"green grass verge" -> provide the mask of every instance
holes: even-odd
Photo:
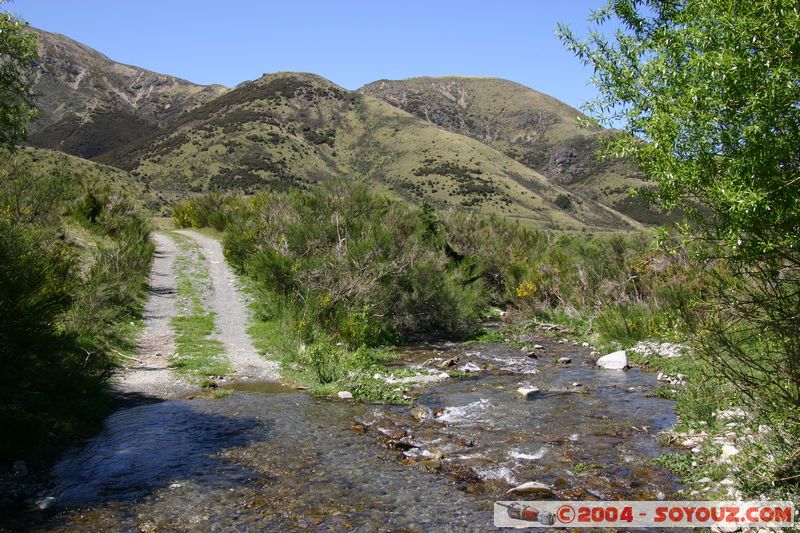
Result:
[[[176,373],[189,380],[203,384],[205,379],[211,376],[226,375],[232,372],[233,368],[225,356],[224,344],[213,338],[216,330],[215,321],[216,314],[205,310],[202,297],[211,290],[209,275],[203,263],[204,259],[197,245],[190,239],[174,232],[169,235],[177,241],[180,252],[176,260],[176,280],[178,296],[178,308],[185,310],[172,318],[171,325],[175,333],[175,353],[170,361],[170,365]]]
[[[256,347],[262,355],[279,362],[283,380],[290,385],[307,388],[317,397],[334,397],[337,392],[346,390],[352,393],[355,399],[370,403],[409,404],[411,387],[405,384],[391,384],[373,377],[375,373],[400,378],[415,375],[414,371],[405,368],[388,369],[383,363],[396,357],[389,351],[378,349],[360,349],[352,352],[323,340],[308,344],[300,338],[299,327],[293,314],[287,309],[270,300],[269,296],[258,291],[247,277],[241,277],[242,288],[253,296],[249,305],[250,313],[250,325],[247,331]]]

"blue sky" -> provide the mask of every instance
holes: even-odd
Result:
[[[39,28],[67,35],[106,54],[114,60],[185,78],[198,83],[221,83],[229,87],[273,71],[290,70],[315,72],[351,90],[376,79],[398,79],[416,76],[456,74],[507,78],[549,94],[577,107],[596,93],[588,83],[591,72],[566,50],[555,36],[556,22],[566,22],[582,33],[591,10],[603,6],[604,0],[453,1],[441,0],[389,2],[373,1],[259,1],[229,0],[225,2],[169,0],[16,0],[5,7]]]

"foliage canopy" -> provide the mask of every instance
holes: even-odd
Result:
[[[714,251],[736,259],[783,259],[785,249],[797,250],[800,243],[800,36],[800,14],[793,0],[762,0],[746,2],[720,2],[712,0],[614,0],[591,17],[598,27],[583,39],[561,25],[558,30],[566,45],[595,70],[593,80],[601,95],[586,107],[590,113],[609,123],[624,123],[631,136],[616,138],[611,150],[618,155],[634,155],[644,172],[658,181],[660,198],[667,207],[682,205],[690,209],[709,242],[721,246]],[[599,30],[612,19],[620,23],[613,37]]]
[[[715,377],[723,377],[750,407],[776,430],[769,437],[776,445],[756,469],[751,464],[746,471],[772,472],[770,482],[800,480],[800,347],[796,341],[800,325],[800,57],[800,13],[794,0],[753,0],[746,2],[703,0],[612,0],[591,18],[597,27],[583,38],[560,25],[559,33],[566,45],[595,70],[593,81],[601,93],[586,109],[605,122],[622,123],[631,135],[618,137],[609,147],[612,154],[634,156],[644,172],[658,182],[657,195],[666,207],[682,206],[693,223],[685,228],[705,244],[705,254],[720,259],[714,263],[718,277],[713,294],[699,296],[696,346]],[[612,20],[620,24],[612,36],[600,30]]]
[[[6,12],[0,12],[0,146],[13,147],[26,137],[26,123],[37,115],[32,103],[34,96],[30,82],[30,69],[37,58],[37,47],[35,35],[26,29],[26,25]],[[5,2],[0,1],[0,6]]]

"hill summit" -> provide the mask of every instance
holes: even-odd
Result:
[[[83,157],[90,158],[145,136],[153,134],[183,112],[213,99],[227,91],[222,85],[203,86],[178,78],[115,62],[99,52],[64,36],[32,28],[38,40],[40,57],[34,71],[34,91],[39,95],[36,103],[40,116],[31,126],[31,143],[36,146],[55,149]]]
[[[403,80],[382,80],[371,83],[359,89],[360,93],[376,97],[427,121],[453,132],[468,136],[490,146],[545,176],[552,182],[646,223],[658,223],[664,215],[649,208],[643,198],[632,197],[630,192],[651,186],[630,160],[599,160],[596,155],[601,148],[602,140],[616,132],[592,124],[583,113],[552,97],[511,81],[493,78],[449,76],[445,77],[422,77]]]

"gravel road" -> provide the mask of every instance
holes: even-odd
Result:
[[[178,252],[175,242],[164,234],[156,233],[151,235],[156,247],[149,280],[149,297],[143,312],[144,329],[141,333],[135,361],[131,360],[129,365],[120,374],[115,384],[115,389],[124,396],[138,394],[150,397],[166,399],[185,396],[198,388],[179,379],[168,366],[168,360],[174,352],[174,340],[170,321],[176,312],[176,282],[174,274],[175,262]]]
[[[236,277],[225,262],[221,244],[218,240],[190,230],[180,230],[179,233],[192,239],[199,244],[205,257],[214,294],[209,296],[210,311],[216,312],[216,324],[218,332],[218,339],[225,345],[225,353],[236,372],[235,378],[240,381],[280,381],[277,362],[267,360],[259,355],[246,331],[249,320],[249,315],[242,294],[236,286]]]

